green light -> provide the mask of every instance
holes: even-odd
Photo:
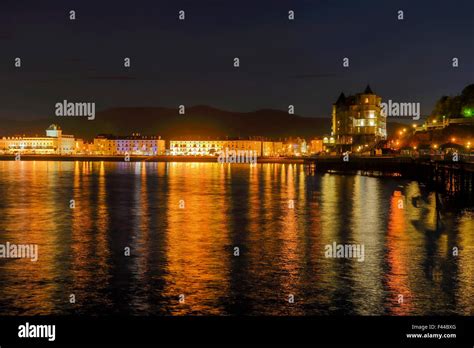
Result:
[[[464,116],[467,117],[473,117],[474,115],[474,109],[472,108],[464,108],[463,111]]]

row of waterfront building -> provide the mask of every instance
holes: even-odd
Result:
[[[0,138],[0,153],[13,153],[50,154],[70,155],[74,154],[89,155],[178,155],[201,156],[217,155],[221,151],[227,150],[246,151],[253,151],[259,156],[299,156],[315,154],[323,152],[339,152],[349,150],[357,150],[362,147],[369,148],[387,139],[387,128],[386,115],[382,112],[381,97],[376,95],[368,85],[363,93],[347,96],[342,93],[333,105],[332,116],[332,130],[331,135],[309,141],[300,138],[275,141],[257,137],[242,139],[203,139],[165,140],[158,136],[144,136],[137,133],[127,136],[100,135],[94,138],[93,142],[86,142],[71,135],[62,134],[60,127],[53,124],[46,131],[46,137],[33,137],[17,136]]]
[[[259,156],[271,157],[280,156],[301,156],[320,153],[326,150],[327,146],[334,142],[334,137],[327,137],[319,139],[313,139],[307,143],[305,139],[297,138],[291,138],[279,141],[274,141],[257,137],[244,139],[240,138],[232,139],[195,139],[165,140],[158,136],[146,136],[135,133],[129,136],[97,135],[92,142],[87,142],[72,135],[63,134],[61,128],[53,123],[46,131],[46,137],[36,137],[17,136],[0,138],[0,154],[13,154],[17,153],[26,154],[82,155],[102,155],[106,156],[131,155],[138,155],[157,156],[161,155],[188,156],[216,156],[222,151],[242,151],[251,152]]]

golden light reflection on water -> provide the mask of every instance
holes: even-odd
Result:
[[[446,211],[440,209],[440,198],[413,182],[357,176],[324,175],[308,176],[300,164],[259,164],[255,165],[206,163],[15,162],[0,161],[1,215],[0,242],[38,244],[40,253],[39,261],[0,259],[0,314],[114,313],[183,315],[188,314],[265,314],[274,315],[337,314],[474,314],[474,228],[472,211]],[[365,245],[365,260],[325,258],[325,246],[334,242]],[[76,294],[77,304],[69,304],[69,294]],[[289,294],[295,295],[295,303],[288,303]],[[459,248],[459,256],[453,256],[453,248]],[[130,248],[131,256],[124,255],[126,248]],[[181,294],[185,296],[183,304],[178,301]],[[73,199],[76,207],[69,207]]]
[[[387,207],[381,197],[381,182],[375,178],[360,176],[356,176],[353,185],[351,220],[350,225],[353,226],[350,239],[353,243],[363,245],[364,247],[364,262],[353,262],[353,267],[351,271],[351,276],[357,290],[354,293],[353,300],[357,305],[353,308],[357,314],[370,315],[380,307],[384,289],[379,277],[383,272],[380,261],[383,257],[384,251],[384,246],[380,242],[383,237],[385,227],[381,223],[383,220],[383,216]]]
[[[406,243],[408,233],[404,214],[405,208],[405,198],[400,191],[396,190],[392,197],[390,207],[390,215],[387,236],[387,256],[389,268],[387,276],[388,280],[387,283],[389,290],[390,311],[396,314],[408,314],[411,310],[413,304],[412,299],[413,295],[409,286],[408,274],[410,269],[409,260],[409,254]]]
[[[168,183],[169,189],[167,200],[169,207],[167,213],[168,222],[167,237],[167,264],[165,280],[166,285],[163,291],[163,296],[170,298],[174,305],[174,314],[195,313],[221,314],[222,310],[219,304],[220,298],[226,296],[229,270],[229,256],[232,251],[228,234],[228,220],[226,200],[226,192],[229,188],[227,178],[229,174],[226,170],[225,165],[192,163],[187,163],[179,166],[170,166]],[[181,294],[185,295],[183,304],[178,305],[178,299]]]
[[[295,292],[294,284],[298,283],[301,267],[300,253],[302,252],[301,247],[301,237],[304,232],[298,225],[298,219],[297,215],[299,211],[305,207],[305,197],[303,193],[297,197],[296,188],[300,181],[298,178],[299,174],[304,175],[295,171],[295,165],[287,165],[287,175],[282,196],[282,209],[281,242],[281,247],[278,252],[282,255],[281,266],[281,276],[279,281],[282,285],[283,294],[290,294],[296,296],[297,300],[300,295],[298,292]]]
[[[92,201],[91,192],[92,187],[90,184],[89,167],[88,163],[84,162],[82,172],[79,168],[79,162],[75,162],[73,181],[73,197],[75,208],[71,210],[72,217],[71,222],[72,226],[71,237],[71,269],[72,281],[75,285],[75,290],[81,292],[76,295],[81,295],[80,293],[86,291],[91,283],[95,282],[97,278],[87,268],[87,263],[91,256],[90,253],[93,249],[91,247],[94,234],[90,233],[93,228],[93,220],[91,216],[93,205],[86,203]]]
[[[460,218],[459,225],[459,231],[471,231],[471,233],[463,233],[459,235],[459,246],[463,248],[459,255],[460,260],[459,263],[459,282],[458,291],[456,294],[456,301],[459,302],[460,314],[465,315],[472,315],[474,312],[474,301],[472,297],[474,293],[474,232],[474,214],[472,213],[467,214]]]

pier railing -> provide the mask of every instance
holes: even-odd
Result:
[[[416,157],[400,156],[365,156],[351,155],[347,157],[342,156],[323,156],[309,157],[305,159],[306,170],[310,173],[323,173],[327,172],[340,173],[357,173],[366,175],[391,176],[399,176],[424,182],[435,187],[440,191],[451,194],[466,194],[473,198],[474,190],[474,162],[472,156],[460,156],[455,162],[451,156],[446,156],[442,157],[436,156]]]

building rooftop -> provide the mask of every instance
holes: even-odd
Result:
[[[364,94],[374,94],[370,86],[371,85],[367,85],[366,90],[365,88]]]
[[[346,98],[343,92],[342,91],[336,102],[336,104],[343,104],[345,102]]]
[[[100,138],[110,140],[160,140],[162,136],[150,136],[137,134],[131,135],[126,135],[122,136],[120,135],[104,134],[100,134],[95,137],[96,138]]]
[[[48,130],[61,130],[61,127],[55,124],[51,124],[47,129]]]

